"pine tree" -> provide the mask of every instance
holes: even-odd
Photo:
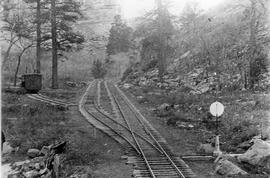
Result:
[[[37,47],[37,58],[41,58],[40,57],[41,49],[46,50],[52,50],[52,44],[51,42],[53,37],[51,27],[52,29],[51,20],[51,1],[55,2],[55,14],[56,30],[55,41],[58,52],[54,54],[60,55],[61,51],[67,51],[78,50],[82,48],[82,44],[84,41],[84,36],[77,32],[74,32],[72,28],[72,24],[82,17],[80,10],[80,6],[78,2],[74,0],[24,0],[23,8],[16,4],[11,6],[5,2],[6,4],[4,11],[3,22],[4,20],[5,24],[2,29],[9,32],[13,35],[12,39],[6,39],[10,42],[10,46],[5,56],[5,62],[8,58],[8,54],[13,44],[15,44],[20,40],[27,40],[31,43],[35,41],[35,44],[31,45]],[[39,72],[40,67],[38,59],[37,60],[37,72]],[[53,68],[57,69],[58,68],[54,66]],[[57,70],[53,70],[56,72],[57,74]],[[57,58],[55,63],[56,65]]]
[[[94,60],[93,63],[91,70],[91,72],[94,77],[94,78],[99,79],[104,78],[107,72],[103,63],[99,60]]]
[[[120,15],[116,15],[114,19],[114,23],[113,23],[111,28],[110,31],[109,41],[106,47],[107,49],[107,54],[110,55],[116,54],[120,52],[127,52],[131,46],[131,41],[132,29],[125,24],[122,20]]]
[[[141,58],[143,62],[147,64],[146,67],[152,67],[157,64],[159,71],[159,77],[162,82],[163,78],[163,75],[165,71],[166,67],[166,59],[168,56],[171,49],[168,42],[174,31],[174,27],[172,23],[172,19],[167,7],[161,0],[156,0],[157,6],[156,10],[147,14],[143,17],[141,17],[142,23],[138,25],[134,35],[137,37],[142,38],[142,47]]]

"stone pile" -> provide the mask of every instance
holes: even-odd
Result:
[[[246,163],[256,168],[258,172],[269,175],[270,173],[270,140],[262,140],[258,138],[254,138],[256,139],[252,141],[255,143],[243,154],[238,156],[238,161],[244,163]]]
[[[219,83],[219,90],[233,86],[239,85],[241,77],[240,75],[233,75],[224,73],[220,74],[216,74],[215,72],[208,72],[203,68],[197,68],[183,75],[177,74],[177,72],[172,72],[166,73],[163,77],[164,81],[160,82],[158,75],[158,68],[154,68],[150,70],[143,73],[138,71],[138,69],[135,69],[131,72],[128,75],[125,79],[124,83],[130,84],[141,87],[154,87],[161,88],[167,90],[174,90],[183,88],[188,90],[189,94],[201,94],[213,91]]]
[[[239,166],[239,165],[247,170],[250,170],[253,174],[262,175],[270,175],[270,140],[262,140],[260,137],[256,136],[249,142],[254,142],[253,144],[245,153],[241,154],[230,154],[226,155],[226,154],[221,156],[221,159],[217,160],[216,161],[216,167],[215,171],[219,174],[228,176],[237,175],[246,175],[247,173],[248,172],[242,170]],[[214,150],[209,150],[210,153]],[[214,149],[214,146],[210,148]]]
[[[239,166],[230,161],[225,158],[222,158],[217,161],[216,162],[215,172],[217,172],[219,174],[227,177],[235,175],[241,176],[242,175],[247,175],[248,173],[240,168]]]
[[[59,159],[59,154],[63,152],[66,142],[62,142],[60,143],[48,146],[43,146],[41,150],[36,149],[32,148],[27,151],[27,155],[30,159],[23,161],[17,162],[11,163],[12,173],[8,175],[8,178],[51,178],[53,173],[57,178],[57,175],[59,175],[59,168],[60,164]]]
[[[139,76],[136,71],[136,76],[134,73],[130,73],[129,78],[128,76],[124,84],[125,88],[129,88],[128,85],[134,85],[142,87],[155,87],[167,89],[175,89],[181,85],[181,81],[179,76],[175,76],[171,74],[168,74],[164,75],[164,82],[159,82],[158,73],[158,69],[153,69],[149,71],[140,76]],[[135,75],[136,77],[133,76]]]

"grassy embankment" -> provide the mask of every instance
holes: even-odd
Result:
[[[219,130],[221,137],[222,146],[221,147],[224,151],[231,152],[241,152],[245,151],[237,148],[238,145],[250,139],[254,136],[262,134],[263,137],[269,137],[269,132],[270,122],[269,118],[270,102],[269,94],[261,93],[256,93],[248,91],[239,91],[223,93],[217,95],[211,94],[191,95],[181,91],[171,94],[168,92],[151,88],[144,88],[134,87],[129,91],[136,96],[143,96],[143,99],[137,100],[142,104],[146,105],[152,108],[157,107],[164,103],[167,103],[171,105],[179,105],[178,109],[170,109],[167,111],[163,111],[152,114],[157,116],[166,123],[169,118],[174,117],[178,118],[180,122],[189,122],[195,126],[194,130],[200,130],[205,131],[205,138],[203,134],[200,141],[205,143],[207,139],[214,137],[216,129],[214,121],[213,117],[209,123],[203,121],[208,119],[207,116],[207,112],[211,103],[218,101],[224,104],[225,108],[225,112],[220,119]]]

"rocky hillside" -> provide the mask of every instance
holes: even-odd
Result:
[[[123,75],[122,80],[122,84],[126,83],[125,87],[134,85],[144,87],[149,87],[162,89],[167,90],[171,92],[182,91],[186,91],[191,94],[195,94],[214,93],[218,88],[218,92],[229,92],[237,90],[243,90],[241,84],[241,75],[231,75],[226,73],[206,72],[203,67],[201,68],[195,68],[191,71],[183,74],[184,73],[177,72],[177,68],[180,59],[176,59],[169,65],[167,69],[167,73],[163,77],[164,81],[160,82],[158,75],[158,70],[156,67],[152,67],[150,62],[148,65],[143,67],[139,64],[133,65],[126,70]],[[268,77],[260,83],[259,89],[267,89],[270,85]],[[268,73],[264,75],[269,75]]]

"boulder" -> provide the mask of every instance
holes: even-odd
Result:
[[[145,98],[142,96],[137,96],[136,98],[139,100],[143,100]]]
[[[265,174],[270,175],[270,156],[267,156],[260,160],[257,166],[258,168],[258,172],[262,174],[262,173]]]
[[[35,178],[39,177],[39,172],[35,171],[36,170],[30,170],[32,171],[25,172],[22,174],[26,177],[24,178]]]
[[[13,173],[11,174],[10,174],[6,177],[9,178],[21,178],[21,174],[19,173]],[[4,176],[2,177],[4,178]]]
[[[35,169],[39,171],[41,168],[40,163],[35,163],[34,165]]]
[[[41,149],[39,154],[42,155],[47,156],[45,155],[49,154],[50,150],[50,147],[48,146],[43,146],[42,149]]]
[[[244,171],[236,165],[229,161],[223,158],[224,159],[220,159],[217,163],[215,168],[215,172],[216,172],[221,175],[231,176],[234,175],[245,175],[248,173]]]
[[[42,175],[46,174],[48,171],[48,169],[46,168],[39,170],[39,174]]]
[[[1,167],[1,176],[0,177],[3,176],[1,177],[5,178],[9,177],[10,174],[10,178],[14,178],[12,177],[13,174],[17,174],[17,171],[12,170],[12,166],[8,163],[9,164],[3,164],[2,162]],[[14,177],[15,178],[15,175]]]
[[[17,167],[21,167],[22,165],[30,163],[30,160],[24,160],[26,161],[22,161],[16,162],[12,164],[12,168],[15,169]]]
[[[178,110],[180,107],[179,103],[178,105],[177,103],[175,106],[174,104],[174,109]]]
[[[243,154],[239,156],[238,155],[238,160],[242,162],[246,162],[250,164],[255,166],[256,165],[262,160],[269,156],[270,156],[270,140],[266,141],[261,140],[259,139],[255,139],[254,142],[253,146],[252,146]]]
[[[14,149],[12,148],[8,142],[4,142],[3,145],[2,155],[3,154],[7,154],[11,153]]]
[[[193,129],[194,127],[194,125],[190,124],[186,125],[188,126],[188,129]]]
[[[129,158],[128,157],[127,155],[122,155],[120,158],[125,160]]]
[[[124,89],[129,89],[133,86],[131,84],[127,83],[126,82],[123,86]]]
[[[193,129],[194,127],[195,126],[186,122],[177,121],[176,124],[176,125],[178,128],[187,129]]]
[[[27,155],[31,158],[33,158],[39,156],[40,150],[36,149],[30,149],[27,151]]]
[[[258,136],[254,136],[249,142],[252,144],[257,140],[261,140],[261,135],[256,135]]]
[[[168,103],[164,103],[160,105],[157,109],[161,111],[161,110],[165,111],[163,110],[169,110],[170,106]]]

